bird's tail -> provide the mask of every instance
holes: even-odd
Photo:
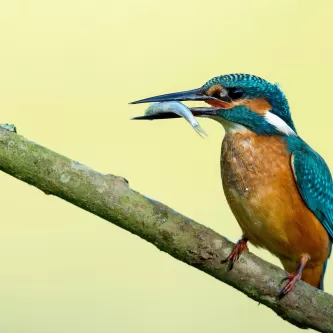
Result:
[[[326,271],[328,259],[324,262],[324,263],[321,276],[320,281],[318,287],[318,289],[324,290],[324,276]]]
[[[321,289],[323,288],[323,281],[325,270],[325,268],[326,262],[321,264],[314,266],[312,262],[312,265],[307,265],[304,269],[302,273],[302,277],[301,279],[305,282],[311,285],[316,288]]]
[[[318,288],[319,289],[324,290],[324,278],[327,266],[328,260],[328,259],[324,262],[324,263],[321,276],[320,282]],[[329,254],[328,258],[329,258],[331,254],[332,250],[332,242],[330,242],[330,247]]]

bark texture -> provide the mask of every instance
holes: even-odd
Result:
[[[310,328],[323,332],[333,332],[333,296],[312,287],[302,281],[298,282],[292,292],[281,300],[278,299],[283,279],[288,274],[276,266],[271,264],[248,252],[243,253],[239,263],[235,264],[233,271],[227,272],[227,265],[220,262],[231,252],[233,244],[224,237],[210,229],[180,214],[163,204],[146,197],[131,189],[128,183],[124,178],[112,175],[105,175],[93,170],[88,167],[70,159],[28,140],[21,136],[0,128],[0,170],[38,188],[47,194],[55,195],[124,229],[155,245],[159,249],[184,262],[239,290],[254,300],[263,304],[275,311],[280,317],[301,328]]]

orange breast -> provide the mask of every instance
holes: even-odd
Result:
[[[250,132],[227,134],[223,142],[221,158],[221,172],[224,191],[228,202],[244,234],[254,245],[265,248],[283,260],[298,261],[301,254],[306,253],[310,255],[312,263],[323,262],[327,257],[328,253],[329,241],[327,233],[322,225],[308,208],[302,199],[299,192],[292,172],[290,155],[287,151],[286,142],[279,136],[259,136]]]

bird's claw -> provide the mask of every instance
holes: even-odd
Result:
[[[228,267],[227,270],[230,271],[231,271],[233,267],[235,262],[238,261],[240,256],[243,251],[248,250],[247,243],[247,239],[243,238],[236,243],[233,249],[226,259],[225,259],[220,262],[225,263],[229,262],[228,263]]]
[[[301,257],[301,259],[298,267],[296,271],[292,274],[290,274],[281,281],[289,280],[285,287],[282,289],[279,295],[279,299],[281,299],[290,292],[293,288],[297,281],[301,279],[303,270],[310,257],[308,254],[303,254]]]
[[[279,299],[281,299],[290,292],[293,288],[297,281],[301,279],[301,274],[297,272],[292,274],[291,274],[284,278],[282,281],[289,280],[285,287],[282,289],[279,295]]]

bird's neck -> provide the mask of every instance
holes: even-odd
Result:
[[[242,105],[225,110],[221,110],[218,116],[210,117],[220,123],[221,123],[227,132],[233,132],[249,130],[259,135],[266,136],[282,136],[297,135],[290,117],[284,117],[270,109],[258,112]]]
[[[285,96],[281,90],[279,88],[280,94],[275,94],[270,98],[269,99],[270,105],[271,103],[272,108],[271,112],[277,115],[280,115],[280,118],[297,134],[296,129],[293,121],[291,117],[291,114],[288,102]]]
[[[221,117],[210,117],[220,123],[223,127],[226,133],[226,135],[240,134],[244,134],[251,135],[251,134],[255,135],[255,133],[250,130],[246,127],[240,124],[232,122]]]

